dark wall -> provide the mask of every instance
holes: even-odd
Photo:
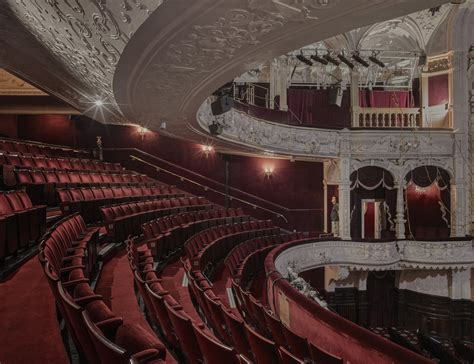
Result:
[[[0,135],[4,137],[15,138],[19,137],[18,136],[18,131],[17,116],[15,115],[0,115]]]
[[[323,164],[319,163],[282,160],[231,155],[225,156],[215,153],[206,157],[202,151],[202,145],[179,140],[149,131],[142,138],[136,126],[105,125],[83,117],[73,117],[71,121],[67,116],[44,115],[36,116],[18,116],[18,138],[85,148],[96,148],[96,136],[102,136],[103,148],[136,148],[163,159],[173,164],[172,166],[161,163],[160,167],[165,168],[215,189],[224,190],[221,184],[225,183],[226,160],[228,161],[230,186],[266,200],[249,199],[241,192],[231,191],[231,194],[285,215],[291,221],[281,226],[291,229],[323,231]],[[202,188],[187,184],[163,172],[157,173],[156,169],[130,160],[131,150],[105,151],[106,158],[119,161],[128,168],[142,172],[168,183],[174,184],[192,193],[206,196],[216,202],[224,204],[224,200],[216,197]],[[276,217],[250,208],[250,212],[262,218]],[[265,176],[264,169],[267,165],[275,170],[270,178]],[[160,163],[152,157],[147,157],[154,164]],[[232,201],[232,206],[240,206],[236,201]],[[199,173],[201,177],[197,176],[188,171]],[[142,153],[139,158],[146,158]],[[282,219],[276,219],[280,224]]]

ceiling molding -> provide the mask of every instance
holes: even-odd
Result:
[[[31,85],[25,81],[15,76],[3,69],[0,69],[0,96],[46,96],[47,94],[41,90]]]

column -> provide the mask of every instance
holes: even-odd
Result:
[[[278,73],[279,69],[278,64],[278,59],[275,59],[271,61],[270,66],[270,70],[269,91],[269,108],[274,109],[275,104],[274,102],[275,98],[278,94],[278,89],[277,91],[278,83]]]
[[[406,239],[405,232],[405,221],[406,223],[405,214],[405,203],[404,198],[406,183],[404,179],[395,184],[397,190],[396,213],[395,219],[396,227],[395,226],[396,239],[401,240]]]
[[[350,224],[351,220],[350,217],[351,213],[350,208],[350,158],[341,158],[339,167],[340,169],[340,174],[341,178],[339,186],[339,235],[342,240],[351,240],[350,228]]]
[[[356,71],[351,71],[351,83],[350,88],[351,104],[352,124],[353,128],[359,126],[359,117],[360,109],[359,92],[360,74]]]
[[[328,231],[328,211],[327,207],[328,203],[328,196],[327,189],[328,189],[326,180],[323,180],[324,198],[323,197],[324,203],[324,232],[327,233]]]

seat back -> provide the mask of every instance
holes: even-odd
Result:
[[[267,339],[252,329],[250,326],[246,325],[245,327],[250,346],[253,354],[255,363],[258,364],[273,364],[279,362],[279,355],[277,345],[272,341]]]
[[[238,364],[237,354],[233,348],[225,345],[221,343],[216,339],[210,336],[210,333],[205,332],[201,329],[194,325],[193,326],[194,332],[206,364],[219,364],[223,363],[230,364]]]
[[[311,356],[313,361],[319,364],[343,364],[343,359],[340,357],[333,355],[322,349],[316,346],[312,343],[309,343],[310,350]]]

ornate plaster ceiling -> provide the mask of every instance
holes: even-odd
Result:
[[[62,62],[70,73],[79,81],[90,85],[96,93],[90,96],[90,100],[104,99],[115,108],[115,100],[112,90],[112,81],[116,66],[123,50],[135,31],[148,17],[151,12],[161,5],[162,0],[122,0],[110,1],[100,0],[96,1],[76,0],[55,1],[41,0],[7,0],[11,8],[23,25],[53,54]]]
[[[202,140],[204,134],[196,123],[196,113],[203,101],[216,89],[236,76],[268,60],[297,48],[355,29],[449,2],[445,0],[354,0],[349,2],[340,0],[200,0],[192,2],[181,0],[62,0],[8,0],[0,4],[0,64],[50,93],[68,101],[80,110],[90,112],[91,101],[101,97],[111,104],[102,121],[137,123],[156,129],[165,121],[167,126],[166,132],[187,139]]]

